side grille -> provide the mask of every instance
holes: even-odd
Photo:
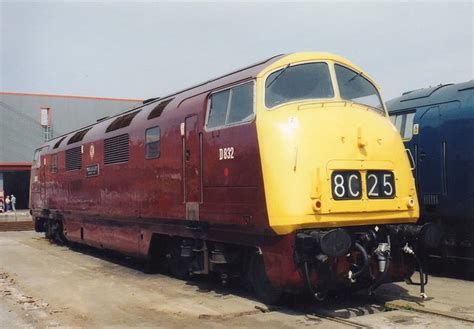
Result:
[[[67,171],[76,170],[80,170],[82,165],[82,161],[81,146],[66,150],[65,157],[65,166]]]
[[[423,201],[424,205],[429,205],[433,206],[434,205],[438,205],[439,201],[438,200],[438,195],[436,194],[427,194],[423,195]]]
[[[112,137],[104,140],[104,164],[106,165],[110,164],[128,162],[129,156],[129,134],[123,134],[118,136]]]

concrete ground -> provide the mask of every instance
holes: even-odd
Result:
[[[473,327],[474,321],[473,282],[432,277],[427,288],[428,300],[422,301],[418,296],[417,287],[400,284],[388,284],[381,287],[374,299],[361,295],[341,296],[319,304],[310,301],[300,302],[289,300],[285,307],[272,308],[258,302],[251,295],[237,287],[222,287],[212,280],[198,279],[188,282],[176,280],[163,274],[146,275],[142,272],[139,265],[130,260],[106,256],[101,252],[84,249],[76,251],[49,243],[40,234],[32,232],[0,232],[0,328],[25,327],[89,327],[222,328],[297,328],[315,326],[323,328],[370,327],[380,328],[395,327],[419,328],[426,327]],[[385,303],[396,310],[386,312]],[[442,316],[432,314],[442,311]]]

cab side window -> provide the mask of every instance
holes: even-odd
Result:
[[[210,129],[218,127],[224,127],[250,121],[254,118],[254,83],[252,82],[247,83],[236,86],[229,89],[213,93],[209,98],[208,117],[206,127]]]
[[[413,134],[413,125],[415,114],[415,112],[410,112],[408,113],[402,113],[391,115],[390,118],[391,121],[395,126],[404,140],[409,140],[412,138]]]
[[[146,159],[159,158],[160,156],[160,134],[161,134],[159,125],[155,127],[153,127],[146,130],[145,135],[146,146],[145,147],[145,155]]]
[[[36,151],[35,149],[33,163],[32,168],[35,169],[40,168],[41,165],[40,160],[41,149],[37,149]]]

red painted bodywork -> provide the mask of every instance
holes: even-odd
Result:
[[[158,231],[162,233],[189,236],[204,235],[227,242],[252,245],[265,244],[268,236],[274,236],[268,225],[255,122],[208,132],[204,129],[208,96],[214,90],[243,81],[251,81],[262,68],[278,58],[267,61],[168,97],[173,99],[159,117],[148,120],[148,115],[160,101],[144,105],[128,127],[105,133],[106,129],[114,118],[93,125],[82,141],[68,145],[67,141],[74,133],[69,134],[57,149],[52,149],[58,138],[44,145],[40,160],[41,166],[32,170],[31,207],[34,213],[39,214],[45,209],[52,213],[59,213],[63,216],[68,240],[81,241],[81,227],[84,242],[92,245],[115,249],[140,256],[146,256],[150,232]],[[130,154],[128,163],[103,165],[103,139],[127,133],[130,139]],[[159,125],[161,132],[161,157],[154,159],[145,159],[145,129]],[[211,226],[207,233],[197,233],[185,228],[190,224],[186,219],[186,202],[199,203],[199,222],[205,222]],[[73,171],[65,171],[65,150],[79,146],[83,146],[82,169]],[[233,160],[219,160],[219,147],[235,147],[235,156]],[[99,176],[86,177],[86,167],[93,164],[99,164]],[[58,173],[51,172],[51,154],[57,154]],[[234,232],[241,232],[248,237],[243,239]],[[190,152],[189,160],[184,159],[186,150]],[[94,149],[93,155],[89,150],[92,144]],[[180,133],[184,127],[184,136]]]

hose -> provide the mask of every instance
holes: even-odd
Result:
[[[413,254],[419,270],[420,281],[419,283],[413,282],[410,277],[406,280],[408,284],[413,285],[419,285],[420,287],[420,295],[423,299],[427,298],[427,297],[425,293],[425,286],[428,282],[428,275],[424,273],[423,268],[420,261],[418,257],[414,252]]]
[[[426,297],[425,290],[425,286],[423,268],[421,265],[421,263],[416,255],[415,254],[415,258],[418,265],[419,270],[420,282],[420,295],[423,299],[424,298]]]
[[[363,259],[364,262],[361,268],[356,272],[352,274],[352,278],[354,279],[366,271],[369,265],[368,255],[367,252],[363,246],[357,242],[356,241],[354,246],[361,252]]]
[[[308,267],[308,263],[306,260],[304,263],[304,273],[306,284],[312,296],[318,301],[320,301],[320,302],[325,300],[326,294],[321,292],[315,292],[312,285],[310,278],[310,275]]]
[[[391,260],[390,252],[387,252],[387,258],[384,270],[380,276],[378,277],[376,281],[372,283],[368,290],[369,295],[372,295],[375,289],[376,289],[382,284],[386,277],[389,271],[390,265],[390,258]]]

